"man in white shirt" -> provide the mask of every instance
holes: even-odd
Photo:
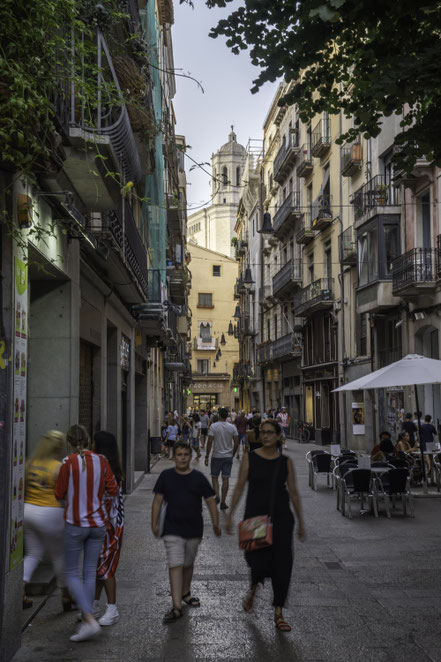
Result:
[[[221,509],[227,509],[226,498],[229,486],[229,479],[233,462],[233,459],[238,447],[238,435],[237,428],[232,424],[227,422],[228,410],[224,408],[220,408],[218,413],[219,417],[218,421],[211,424],[209,430],[205,461],[207,467],[211,450],[213,447],[213,453],[210,466],[213,488],[216,494],[216,502],[220,504]],[[219,496],[219,475],[222,471],[222,478],[221,499]]]

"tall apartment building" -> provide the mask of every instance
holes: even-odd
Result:
[[[188,327],[187,297],[190,283],[187,267],[185,179],[181,155],[186,142],[174,135],[173,95],[174,91],[172,38],[173,6],[171,0],[153,3],[129,2],[127,10],[104,25],[95,20],[93,39],[101,80],[86,80],[87,70],[81,67],[72,80],[60,83],[54,102],[54,128],[48,139],[48,157],[36,164],[30,179],[12,171],[10,164],[0,164],[0,202],[2,214],[13,224],[21,242],[14,241],[5,222],[1,229],[3,362],[1,371],[0,486],[1,515],[0,576],[0,659],[9,661],[20,644],[23,542],[23,491],[25,462],[40,438],[49,429],[67,430],[72,423],[83,423],[91,435],[101,428],[113,432],[118,440],[126,478],[125,489],[130,492],[148,465],[148,433],[157,434],[165,410],[184,406],[184,390],[191,373],[186,350]],[[92,112],[81,92],[86,84],[137,92],[137,104],[100,96]],[[65,56],[76,61],[69,37]],[[129,32],[135,39],[119,39]]]

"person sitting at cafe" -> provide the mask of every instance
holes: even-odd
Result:
[[[380,433],[380,439],[379,443],[375,445],[372,449],[370,454],[371,456],[371,460],[374,460],[375,456],[381,451],[380,446],[382,441],[387,440],[389,440],[392,444],[391,439],[391,435],[389,431],[385,430]]]
[[[397,442],[395,447],[395,451],[396,455],[400,451],[407,453],[411,452],[413,448],[412,444],[410,442],[410,437],[408,431],[402,431],[398,436]]]
[[[373,456],[371,456],[372,461],[386,461],[395,457],[395,448],[390,438],[388,439],[383,439],[380,443],[378,452]]]
[[[409,435],[409,442],[412,448],[414,447],[417,440],[417,434],[418,432],[417,425],[413,422],[411,413],[407,413],[405,417],[405,421],[403,421],[401,425],[402,429],[402,432],[407,432]]]

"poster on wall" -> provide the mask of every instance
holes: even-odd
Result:
[[[365,426],[364,403],[362,402],[352,402],[352,415],[353,435],[365,435]]]
[[[10,570],[14,569],[21,561],[23,557],[23,528],[25,473],[26,415],[27,352],[28,332],[28,296],[27,288],[28,282],[27,265],[15,256],[14,261],[14,295],[15,317],[15,330],[13,348],[14,373],[13,388],[13,443],[12,462],[10,536],[10,547],[9,564]]]

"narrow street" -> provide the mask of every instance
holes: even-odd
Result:
[[[162,625],[162,617],[170,605],[168,581],[162,544],[154,539],[150,531],[150,510],[153,486],[159,471],[171,466],[171,462],[162,460],[127,499],[125,540],[118,574],[118,604],[122,619],[114,626],[106,628],[98,639],[79,644],[68,641],[75,628],[75,614],[61,612],[59,592],[55,592],[24,634],[20,651],[13,658],[13,662],[50,662],[54,660],[87,662],[225,660],[328,662],[441,662],[441,579],[437,569],[441,561],[441,534],[439,528],[441,498],[415,498],[415,519],[395,515],[388,521],[383,513],[378,520],[369,515],[359,517],[356,507],[353,520],[342,517],[335,507],[335,494],[320,480],[318,493],[309,489],[305,453],[314,446],[289,441],[288,453],[295,463],[304,510],[308,536],[304,545],[296,542],[294,572],[285,619],[294,627],[289,635],[277,632],[273,625],[269,584],[260,592],[253,611],[247,615],[241,609],[241,599],[248,585],[247,567],[235,539],[224,534],[216,540],[208,523],[197,561],[193,587],[202,604],[200,609],[185,609],[184,619],[171,625]],[[193,462],[195,466],[208,473],[202,462]],[[235,462],[233,477],[237,476],[239,462]]]

